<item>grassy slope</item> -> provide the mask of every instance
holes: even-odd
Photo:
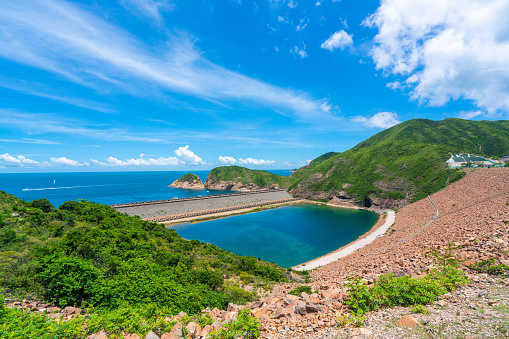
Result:
[[[268,184],[277,184],[281,187],[288,187],[293,183],[293,179],[288,177],[277,175],[269,172],[258,170],[253,170],[238,166],[223,166],[212,169],[206,181],[212,182],[225,181],[231,181],[246,184],[253,183],[260,187],[264,187]]]
[[[414,201],[443,188],[446,184],[461,178],[463,174],[456,170],[448,170],[444,164],[451,152],[458,153],[464,152],[493,157],[497,157],[509,154],[509,121],[470,121],[459,119],[448,119],[437,121],[418,119],[402,123],[377,134],[345,152],[336,154],[328,153],[314,160],[310,165],[295,172],[292,177],[297,181],[289,188],[300,195],[312,194],[318,192],[329,192],[341,190],[342,185],[346,183],[352,184],[346,191],[360,202],[370,195],[385,198],[393,191],[392,196],[398,198],[407,197]],[[381,181],[388,183],[389,189],[383,191],[374,184]],[[317,181],[310,178],[313,173],[320,173],[324,176]],[[324,178],[330,170],[329,177]]]
[[[178,179],[177,181],[180,182],[192,182],[196,180],[197,181],[200,183],[201,183],[201,179],[196,175],[191,173],[188,173]]]
[[[244,302],[256,296],[238,287],[225,282],[223,276],[238,276],[243,272],[261,286],[271,282],[287,280],[287,271],[276,265],[250,257],[236,255],[212,245],[183,239],[176,232],[161,225],[118,213],[108,206],[84,201],[67,202],[55,210],[45,202],[37,201],[31,204],[0,191],[0,290],[4,289],[9,294],[22,297],[33,295],[63,306],[70,305],[86,306],[91,304],[101,308],[113,308],[153,303],[175,314],[180,312],[195,313],[206,307],[224,308],[228,302]]]

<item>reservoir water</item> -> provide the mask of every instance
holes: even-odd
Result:
[[[363,234],[371,229],[378,219],[378,214],[368,211],[330,207],[323,205],[305,204],[294,206],[289,206],[252,213],[196,223],[185,223],[173,227],[181,236],[187,239],[194,239],[213,244],[237,254],[257,257],[270,262],[274,262],[283,267],[291,267],[311,260],[331,252],[357,239]]]

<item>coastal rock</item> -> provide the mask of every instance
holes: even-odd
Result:
[[[184,189],[197,190],[201,190],[205,189],[205,186],[197,175],[190,173],[188,173],[176,180],[171,184],[170,183],[169,187]]]

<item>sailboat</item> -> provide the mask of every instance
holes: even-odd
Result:
[[[56,184],[56,180],[54,180],[53,184]]]

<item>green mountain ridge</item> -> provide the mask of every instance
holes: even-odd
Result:
[[[509,121],[471,121],[459,119],[446,119],[439,122],[425,119],[414,119],[402,123],[376,134],[347,151],[341,153],[329,152],[317,158],[291,175],[295,181],[289,188],[290,193],[298,197],[329,201],[336,198],[340,201],[349,201],[362,206],[369,206],[373,205],[386,208],[397,208],[422,198],[443,188],[447,185],[462,178],[464,173],[458,170],[449,170],[445,163],[451,153],[468,153],[497,158],[509,154]]]

